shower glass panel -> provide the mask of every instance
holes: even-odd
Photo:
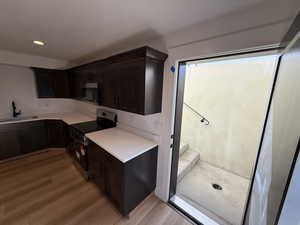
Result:
[[[275,74],[279,55],[266,53],[239,55],[238,56],[186,62],[179,71],[178,88],[182,93],[177,96],[176,116],[175,129],[175,140],[177,137],[177,160],[172,162],[177,164],[176,188],[171,199],[174,203],[178,202],[189,205],[195,213],[199,212],[212,222],[210,224],[240,225],[243,217],[244,209],[249,190],[249,185],[252,178],[252,172],[257,156]],[[189,215],[195,218],[195,215]]]

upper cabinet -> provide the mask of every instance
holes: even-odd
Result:
[[[88,101],[94,102],[98,103],[101,88],[100,88],[103,84],[102,72],[103,70],[103,64],[101,61],[97,62],[87,64],[67,70],[70,77],[70,82],[71,98]]]
[[[129,61],[125,63],[113,64],[106,68],[104,75],[104,83],[102,99],[100,103],[105,106],[118,109],[135,113],[139,113],[144,114],[145,78],[145,64],[144,59],[135,60]]]
[[[157,113],[161,112],[162,96],[164,62],[167,57],[167,55],[148,47],[144,47],[124,53],[105,59],[107,64],[103,72],[104,82],[102,98],[100,104],[108,107],[144,115]]]
[[[35,77],[37,86],[37,93],[39,98],[68,98],[70,97],[69,78],[67,71],[61,70],[44,69],[40,68],[32,68],[35,73]]]
[[[36,75],[38,94],[39,97],[47,97],[51,98],[60,97],[70,97],[76,99],[96,102],[101,105],[116,109],[139,114],[144,115],[152,114],[161,112],[164,63],[167,57],[166,54],[149,47],[143,47],[80,66],[64,71],[40,69],[34,69]]]

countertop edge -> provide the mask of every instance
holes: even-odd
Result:
[[[121,162],[124,163],[126,163],[131,160],[139,156],[152,149],[159,146],[157,145],[159,144],[155,144],[154,146],[148,148],[144,148],[146,149],[142,151],[137,154],[134,155],[134,156],[124,159],[122,159],[117,155],[113,153],[111,152],[113,151],[108,150],[104,147],[103,147],[99,144],[92,140],[88,137],[88,139],[100,147],[108,153],[110,154]]]
[[[9,121],[0,122],[0,125],[11,124],[26,122],[36,121],[45,120],[60,120],[64,122],[69,125],[75,124],[78,123],[82,123],[80,122],[71,122],[71,123],[64,120],[61,116],[57,115],[56,116],[54,112],[53,115],[49,114],[36,115],[39,117],[37,118],[33,118],[17,120]],[[81,113],[73,112],[73,114],[83,115],[84,116],[88,117],[90,116]],[[87,122],[96,120],[96,118],[91,118],[87,120],[84,120],[84,122]],[[61,115],[63,114],[67,115],[68,114],[72,114],[72,112],[68,112],[70,113],[56,113]]]
[[[87,133],[86,136],[88,139],[97,145],[110,154],[123,163],[125,163],[139,156],[152,149],[159,146],[158,145],[158,144],[152,141],[147,139],[144,137],[138,135],[126,130],[122,129],[120,130],[122,130],[127,133],[131,134],[144,139],[148,141],[153,142],[152,144],[148,144],[150,145],[144,149],[140,151],[136,154],[133,154],[132,156],[124,158],[122,158],[117,154],[114,153],[111,149],[107,149],[106,146],[100,145],[102,144],[97,141],[93,140],[95,138],[89,136],[96,133],[96,132],[100,132],[102,131],[98,131]],[[121,128],[117,128],[119,129]]]

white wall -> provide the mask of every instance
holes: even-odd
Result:
[[[200,122],[200,118],[184,104],[183,108],[183,112],[181,132],[181,141],[190,145],[191,149],[200,153],[200,160],[207,162],[213,165],[249,179],[251,175],[253,165],[255,161],[258,150],[272,85],[276,67],[277,56],[255,56],[247,55],[251,58],[235,59],[228,59],[212,62],[198,62],[199,64],[187,66],[184,96],[184,101],[198,112],[203,115],[211,122],[208,126]]]
[[[17,67],[4,65],[0,65],[0,74],[1,78],[0,87],[1,92],[0,97],[0,106],[1,104],[0,113],[0,118],[10,117],[12,113],[11,102],[13,99],[16,103],[18,108],[20,108],[23,110],[24,114],[28,113],[29,114],[36,110],[37,105],[36,96],[36,89],[34,83],[34,78],[32,70],[28,68],[22,67]]]
[[[11,102],[15,101],[17,108],[22,110],[22,116],[29,116],[37,114],[42,114],[46,113],[63,111],[64,112],[73,111],[74,107],[72,103],[67,99],[38,99],[33,71],[30,68],[17,66],[12,66],[0,64],[0,75],[1,79],[0,86],[0,118],[8,118],[12,117],[12,109]]]

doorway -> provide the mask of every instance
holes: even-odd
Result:
[[[279,56],[270,50],[257,53],[239,54],[230,56],[180,62],[178,69],[176,109],[174,133],[174,144],[172,164],[170,199],[171,203],[180,209],[187,208],[184,212],[197,221],[204,224],[241,225],[248,196],[250,184],[253,177],[252,171],[258,156],[258,151],[261,140]]]

